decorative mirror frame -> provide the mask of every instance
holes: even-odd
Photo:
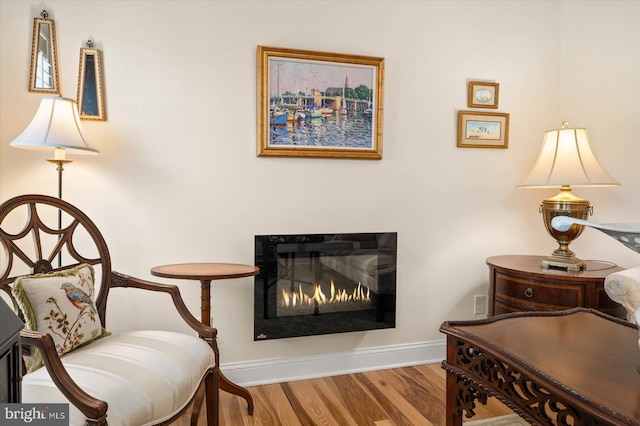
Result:
[[[77,99],[80,119],[85,120],[89,120],[106,121],[106,117],[104,105],[104,96],[102,78],[101,51],[93,47],[92,41],[88,40],[85,48],[80,48],[79,72],[78,76]]]
[[[48,13],[44,9],[41,13],[42,18],[34,18],[32,40],[32,44],[29,91],[39,93],[60,94],[58,59],[57,52],[56,41],[55,22],[51,19],[47,19]],[[49,87],[43,87],[42,81],[43,65],[44,58],[39,53],[43,51],[49,52],[49,62],[48,67],[49,71],[47,76],[50,81]],[[49,26],[48,36],[40,38],[45,25]]]

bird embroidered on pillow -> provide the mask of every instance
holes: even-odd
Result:
[[[82,264],[73,268],[46,274],[39,274],[21,277],[17,278],[12,287],[12,292],[23,314],[27,327],[31,330],[45,332],[51,335],[57,351],[60,356],[101,337],[110,334],[103,328],[93,300],[95,291],[94,284],[94,270],[92,266],[87,264]],[[34,356],[33,364],[29,366],[29,372],[38,368],[43,364],[39,356]]]

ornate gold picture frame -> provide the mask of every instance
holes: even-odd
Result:
[[[60,94],[59,76],[55,24],[54,19],[48,19],[48,14],[46,10],[41,11],[41,18],[34,18],[33,26],[30,70],[29,87],[29,92],[53,94]]]
[[[490,108],[497,109],[499,102],[499,83],[475,81],[470,81],[468,84],[468,108]]]
[[[457,147],[480,148],[498,148],[507,149],[509,137],[509,119],[510,115],[506,113],[471,111],[458,111],[458,140]]]
[[[257,92],[258,96],[257,143],[257,156],[327,157],[336,158],[382,159],[383,89],[384,59],[379,57],[353,55],[257,46]]]
[[[80,118],[83,120],[92,120],[105,121],[106,117],[104,103],[104,96],[102,78],[102,64],[101,53],[99,49],[93,48],[93,44],[90,39],[86,44],[87,48],[80,48],[80,55],[77,94],[77,100]]]

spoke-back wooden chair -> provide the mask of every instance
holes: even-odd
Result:
[[[18,312],[18,306],[11,290],[17,277],[30,274],[52,273],[83,264],[91,265],[95,271],[95,308],[103,326],[108,330],[106,315],[110,292],[115,289],[135,289],[165,293],[170,297],[179,315],[193,331],[193,335],[158,330],[150,335],[131,333],[114,333],[59,357],[52,336],[46,332],[26,330],[21,333],[22,346],[38,348],[42,353],[44,368],[25,374],[22,380],[23,402],[41,403],[70,402],[71,425],[80,415],[84,424],[91,425],[151,424],[169,424],[192,408],[191,424],[196,425],[203,399],[206,397],[207,425],[218,425],[219,379],[219,356],[216,341],[216,329],[202,324],[189,312],[176,286],[160,284],[128,276],[112,270],[110,254],[104,239],[97,227],[82,211],[65,201],[44,195],[24,195],[10,199],[0,206],[0,296]],[[160,376],[167,375],[172,377],[158,377],[161,385],[144,394],[144,388],[152,383],[154,374]],[[101,384],[102,367],[108,380],[115,380],[114,389]],[[121,365],[124,358],[134,368],[120,367],[124,371],[113,371],[111,365]],[[165,359],[168,352],[180,353],[181,360]],[[158,357],[163,357],[159,366],[155,356],[144,357],[149,352],[159,352]],[[189,357],[198,350],[201,358],[195,361]],[[196,364],[200,371],[180,373],[183,369],[194,369]],[[97,366],[95,360],[102,356],[106,362]],[[172,380],[178,384],[167,385],[163,380]],[[144,369],[145,374],[134,374],[138,369]],[[91,358],[90,366],[85,365],[85,358]],[[124,336],[126,342],[113,343]],[[190,377],[174,377],[190,373]],[[151,341],[151,350],[144,347]],[[130,403],[132,407],[119,407]],[[170,350],[161,345],[170,345]]]

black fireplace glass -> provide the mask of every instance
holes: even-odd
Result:
[[[391,328],[395,328],[396,293],[397,232],[373,233],[255,235],[255,265],[260,268],[260,273],[255,277],[254,292],[254,341]]]

